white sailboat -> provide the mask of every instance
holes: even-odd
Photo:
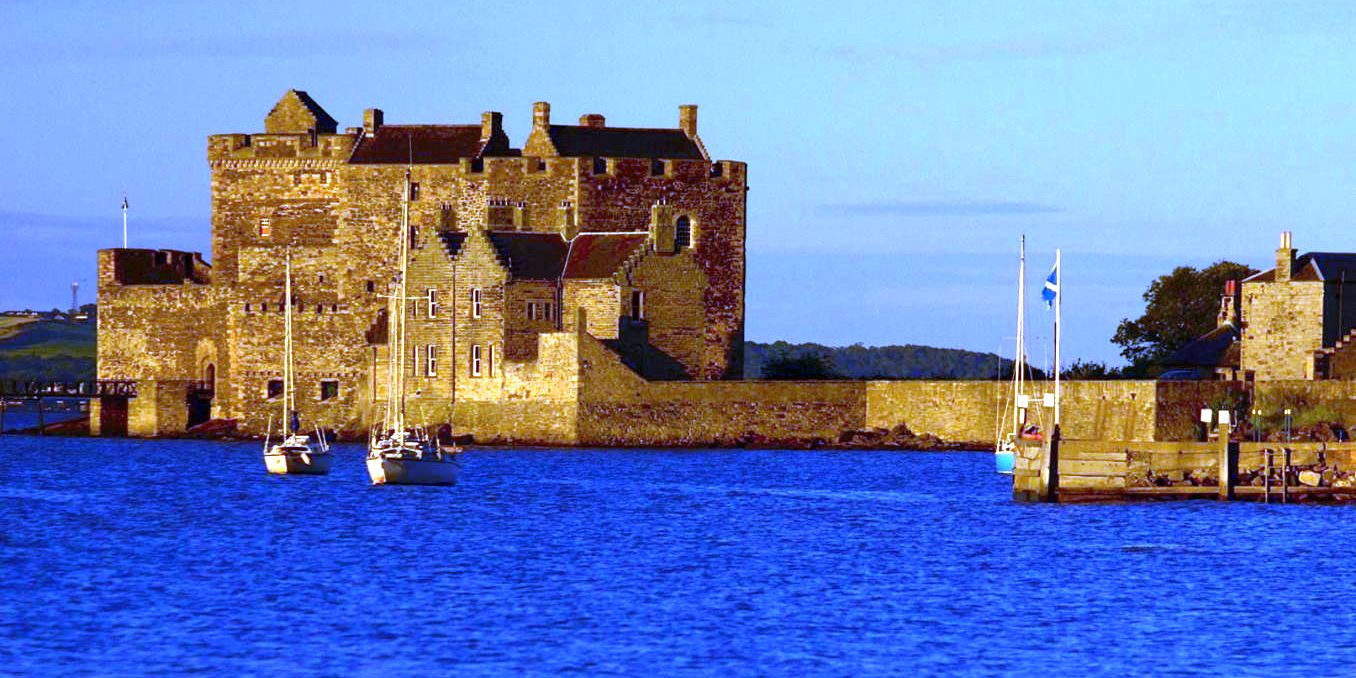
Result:
[[[413,300],[407,296],[407,279],[410,235],[409,214],[410,174],[406,170],[399,251],[400,269],[396,289],[391,298],[392,305],[388,325],[388,340],[390,364],[388,372],[388,402],[381,427],[372,430],[366,464],[372,484],[433,485],[455,485],[460,467],[456,459],[461,450],[456,446],[443,447],[440,441],[430,436],[425,426],[408,427],[406,423],[405,382],[406,352],[406,319],[408,303]]]
[[[292,283],[289,251],[286,262],[284,367],[283,392],[283,439],[278,444],[270,445],[271,433],[271,420],[264,444],[264,459],[268,473],[282,475],[296,474],[305,475],[327,475],[334,460],[329,445],[318,427],[315,428],[316,439],[314,445],[309,435],[300,433],[299,415],[295,406],[292,324]]]
[[[995,467],[999,473],[1012,474],[1015,464],[1016,448],[1024,430],[1028,402],[1028,398],[1024,391],[1025,361],[1025,286],[1026,282],[1025,235],[1021,239],[1019,262],[1017,312],[1016,352],[1014,356],[1011,401],[1011,428],[1005,431],[1006,415],[1000,421],[995,444]]]

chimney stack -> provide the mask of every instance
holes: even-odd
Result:
[[[1220,306],[1217,316],[1217,327],[1222,327],[1226,325],[1239,326],[1238,305],[1240,294],[1238,281],[1230,280],[1225,282],[1224,292],[1221,298]]]
[[[487,142],[502,130],[502,113],[492,111],[482,112],[481,143]]]
[[[384,112],[380,109],[375,108],[365,109],[363,117],[364,122],[363,126],[365,135],[369,137],[374,136],[376,130],[380,128],[384,123]]]
[[[1276,252],[1276,259],[1275,280],[1281,282],[1291,280],[1295,258],[1295,251],[1292,246],[1292,234],[1289,230],[1281,233],[1281,243]]]
[[[697,134],[697,105],[689,104],[680,106],[680,128],[688,137],[695,137]]]
[[[544,129],[550,126],[550,104],[547,102],[536,102],[533,106],[533,123],[534,129]]]
[[[583,114],[579,120],[579,125],[584,127],[601,128],[605,128],[605,117],[601,114]]]

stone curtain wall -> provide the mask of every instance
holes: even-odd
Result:
[[[1308,379],[1313,378],[1314,353],[1323,346],[1324,317],[1324,284],[1320,282],[1289,281],[1285,282],[1252,282],[1243,284],[1243,318],[1247,320],[1242,343],[1241,364],[1242,370],[1253,372],[1257,381]]]

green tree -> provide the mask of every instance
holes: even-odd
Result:
[[[1111,341],[1122,347],[1121,353],[1131,364],[1128,372],[1142,375],[1159,367],[1164,359],[1194,339],[1214,328],[1219,301],[1226,281],[1243,279],[1257,272],[1251,267],[1231,261],[1219,261],[1203,269],[1181,266],[1153,281],[1143,296],[1146,304],[1144,313],[1138,319],[1122,319]]]
[[[839,379],[843,377],[836,372],[827,356],[817,353],[793,355],[783,351],[762,365],[763,378],[773,380]]]

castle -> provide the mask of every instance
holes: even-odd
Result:
[[[504,132],[501,113],[485,112],[477,125],[387,125],[381,109],[366,110],[362,127],[338,131],[336,121],[304,91],[290,90],[264,118],[264,133],[211,135],[206,149],[212,177],[212,257],[210,265],[196,252],[110,248],[99,252],[99,378],[138,380],[142,393],[122,411],[108,402],[94,418],[94,429],[125,426],[130,435],[171,435],[211,419],[232,419],[244,433],[262,433],[277,412],[281,383],[284,263],[290,255],[293,269],[298,401],[303,419],[343,431],[363,431],[385,405],[388,294],[396,273],[402,209],[408,203],[411,247],[409,289],[422,299],[409,304],[407,373],[416,418],[455,423],[487,439],[558,440],[569,423],[572,382],[585,362],[580,336],[642,380],[710,381],[741,377],[744,327],[746,164],[711,159],[697,131],[697,106],[681,106],[675,129],[609,127],[601,114],[586,114],[574,126],[553,123],[549,103],[534,104],[531,133],[517,149]]]

